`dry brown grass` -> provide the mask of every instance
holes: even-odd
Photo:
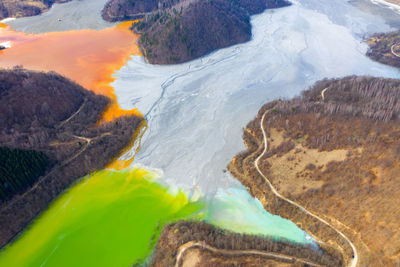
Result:
[[[250,267],[299,267],[304,266],[304,264],[298,263],[288,263],[276,261],[272,259],[269,259],[258,256],[245,256],[229,257],[221,255],[197,248],[193,248],[186,252],[182,263],[181,267],[241,267],[243,266]]]
[[[363,257],[372,257],[377,265],[386,264],[390,266],[396,266],[400,261],[400,221],[400,202],[399,198],[400,186],[400,160],[398,150],[400,146],[400,127],[395,123],[370,123],[362,119],[346,120],[342,118],[328,119],[321,118],[317,120],[305,117],[302,130],[295,127],[279,134],[286,134],[288,139],[296,142],[296,137],[300,132],[303,136],[329,135],[331,146],[327,146],[324,150],[313,149],[311,138],[306,138],[302,144],[297,144],[295,148],[281,156],[275,154],[265,160],[270,167],[263,170],[268,173],[271,180],[281,194],[309,208],[315,212],[337,220],[348,227],[364,246],[368,254]],[[349,136],[357,134],[357,145],[341,145],[340,140],[345,136]],[[299,121],[299,116],[290,117],[275,121],[276,127],[282,127],[287,120],[291,122]],[[316,168],[306,169],[308,164],[313,164]],[[358,132],[352,131],[351,124],[356,126]],[[296,149],[302,149],[301,153],[296,153]]]
[[[186,252],[182,262],[182,267],[189,267],[204,266],[200,264],[203,259],[201,256],[201,250],[199,249],[192,249]]]
[[[151,266],[158,267],[175,266],[178,257],[180,266],[218,267],[225,266],[304,266],[300,264],[304,261],[319,264],[322,266],[341,266],[342,260],[339,254],[315,249],[315,247],[303,246],[285,241],[279,241],[271,238],[233,233],[202,222],[193,222],[182,221],[171,224],[165,226],[158,240],[153,254]],[[199,246],[191,246],[196,243],[203,244]]]
[[[277,189],[284,195],[300,195],[311,189],[319,189],[324,185],[323,181],[310,179],[313,171],[312,168],[317,168],[323,171],[325,170],[328,163],[334,161],[340,162],[345,160],[348,150],[344,149],[340,149],[329,151],[320,151],[317,149],[312,149],[303,145],[302,138],[295,140],[295,147],[290,151],[284,155],[275,154],[275,155],[267,160],[271,164],[270,172],[270,178],[277,185]],[[279,132],[275,129],[270,129],[270,137],[272,141],[270,145],[271,149],[275,149],[285,141],[289,140],[291,138],[284,138],[284,132]]]
[[[398,81],[363,77],[350,77],[339,80],[326,80],[319,83],[311,90],[304,93],[303,98],[266,104],[254,120],[248,124],[244,134],[244,139],[248,149],[236,156],[229,166],[231,173],[243,183],[255,197],[259,198],[267,210],[291,220],[316,238],[342,252],[345,258],[351,259],[352,252],[347,243],[336,233],[300,210],[272,194],[268,185],[254,167],[255,160],[261,153],[264,147],[262,133],[260,129],[260,119],[267,109],[271,111],[264,121],[264,128],[268,131],[269,152],[259,161],[259,166],[264,175],[268,178],[279,193],[304,207],[311,212],[322,218],[346,235],[357,248],[359,259],[359,266],[400,266],[400,127],[399,92]],[[325,94],[325,101],[321,101],[321,91],[325,88],[330,88]]]

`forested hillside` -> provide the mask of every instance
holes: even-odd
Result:
[[[217,49],[248,41],[251,37],[251,31],[250,16],[261,12],[268,8],[276,8],[290,5],[286,0],[224,0],[202,1],[197,0],[165,1],[151,1],[144,5],[143,1],[135,0],[110,0],[103,11],[103,18],[110,21],[144,18],[133,25],[133,30],[141,35],[139,43],[141,50],[148,61],[153,64],[172,64],[185,62],[205,55]]]
[[[113,21],[132,20],[144,18],[147,13],[161,9],[169,8],[183,0],[129,0],[131,1],[123,0],[112,0],[107,2],[107,3],[102,11],[103,18],[107,21]]]
[[[14,194],[22,191],[33,184],[38,178],[44,174],[49,164],[48,158],[44,153],[31,150],[10,149],[6,147],[0,147],[0,199],[5,200]]]
[[[96,170],[103,168],[121,152],[127,145],[132,143],[132,139],[136,130],[143,118],[134,116],[121,117],[111,122],[100,124],[98,122],[110,101],[106,97],[96,95],[73,82],[53,72],[47,73],[30,71],[20,68],[16,68],[8,70],[0,70],[0,145],[1,149],[0,188],[0,247],[4,245],[56,197],[78,179]]]
[[[0,143],[9,146],[29,149],[33,147],[37,148],[46,146],[51,139],[56,135],[68,131],[74,132],[86,129],[87,125],[93,124],[97,122],[101,115],[102,110],[107,106],[109,101],[106,97],[98,95],[86,90],[77,84],[55,73],[49,73],[31,72],[16,68],[12,70],[0,70],[0,113],[2,117],[0,121]],[[82,108],[81,112],[70,118],[81,106]],[[68,123],[62,123],[69,118]]]
[[[295,263],[297,259],[301,259],[326,266],[343,266],[342,258],[338,251],[318,248],[311,245],[294,244],[285,240],[277,240],[273,238],[235,233],[221,229],[203,222],[190,222],[181,221],[165,226],[155,248],[152,259],[152,267],[176,266],[177,255],[179,250],[186,244],[195,243],[199,243],[200,254],[206,257],[198,256],[200,261],[197,266],[276,266],[268,264],[276,263],[274,264],[289,262],[281,259],[273,262],[274,257],[267,258],[239,252],[245,250],[251,250],[255,251],[277,253],[280,255],[285,255],[290,258],[289,263]],[[227,251],[236,251],[238,255],[234,257],[235,260],[228,264],[233,255],[226,255],[218,253],[207,253],[206,246]],[[180,262],[182,266],[186,266]],[[189,252],[184,253],[189,255]],[[244,256],[242,258],[237,256]]]

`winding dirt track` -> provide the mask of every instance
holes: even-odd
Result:
[[[397,45],[399,45],[400,47],[400,44],[399,44],[395,44],[391,46],[391,53],[395,56],[400,58],[400,55],[395,52],[394,51],[394,47]]]
[[[87,103],[88,99],[85,97],[83,102],[79,108],[68,118],[60,123],[56,128],[60,128],[67,123],[78,114],[82,110],[86,103]]]
[[[73,135],[74,138],[80,139],[86,141],[86,143],[84,147],[79,151],[76,153],[71,157],[63,162],[62,162],[61,166],[64,166],[73,160],[81,154],[89,147],[92,142],[93,141],[107,135],[113,135],[109,132],[107,132],[93,138],[89,138],[80,136]]]
[[[284,260],[290,262],[297,262],[309,265],[310,266],[322,266],[317,264],[307,261],[293,257],[287,256],[280,254],[276,253],[266,252],[255,250],[236,250],[218,249],[206,244],[205,242],[200,242],[190,241],[179,247],[178,252],[176,258],[175,267],[180,267],[184,254],[188,249],[197,248],[208,250],[214,253],[218,253],[227,255],[232,256],[245,256],[247,255],[260,256],[278,259],[279,260]]]
[[[234,256],[247,255],[255,255],[274,258],[276,259],[303,263],[312,266],[320,266],[320,265],[300,259],[280,254],[255,250],[233,250],[219,249],[208,245],[204,242],[190,241],[179,247],[176,258],[175,267],[180,267],[184,253],[191,248],[199,248],[206,249],[212,252],[217,253]],[[358,263],[358,256],[357,249],[348,237],[325,220],[312,213],[299,204],[283,196],[276,190],[272,184],[259,168],[259,160],[268,152],[268,141],[266,132],[263,125],[266,115],[273,109],[268,109],[263,115],[260,121],[260,127],[262,131],[263,137],[264,150],[256,159],[254,163],[257,170],[269,186],[272,192],[279,198],[295,206],[305,213],[315,218],[331,228],[347,241],[353,251],[353,257],[347,266],[350,267],[356,267]],[[325,93],[329,88],[325,88],[321,93],[322,100],[325,101]],[[316,241],[320,243],[322,241]]]
[[[267,177],[263,174],[258,165],[260,159],[267,153],[268,149],[268,142],[266,132],[264,128],[263,122],[264,122],[266,116],[272,109],[265,112],[262,117],[260,123],[260,127],[262,131],[263,135],[264,151],[259,155],[255,161],[255,166],[260,175],[261,175],[269,186],[272,192],[279,198],[299,208],[303,212],[317,219],[331,228],[341,236],[348,242],[351,247],[353,251],[353,258],[348,265],[349,267],[353,267],[357,266],[358,260],[358,254],[356,249],[352,242],[340,231],[323,219],[312,213],[299,204],[281,195],[274,187]],[[324,101],[325,98],[324,94],[327,89],[325,89],[320,93]]]
[[[322,90],[321,95],[323,102],[325,99],[325,92],[329,89],[327,88],[326,88]]]

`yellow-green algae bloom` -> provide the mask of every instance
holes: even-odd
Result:
[[[138,260],[144,259],[150,254],[155,241],[166,222],[181,219],[201,219],[202,204],[190,202],[183,191],[172,194],[165,188],[153,181],[154,173],[141,169],[125,170],[124,171],[102,170],[84,178],[77,184],[64,193],[24,231],[18,239],[0,252],[0,266],[59,266],[130,266]]]

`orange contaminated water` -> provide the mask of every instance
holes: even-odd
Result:
[[[10,27],[0,24],[0,43],[11,41],[11,48],[0,50],[0,67],[9,68],[18,65],[22,66],[27,69],[42,71],[54,71],[67,77],[81,85],[87,89],[99,94],[105,95],[111,99],[111,103],[103,114],[101,122],[107,122],[124,115],[137,115],[142,116],[140,112],[136,109],[132,110],[124,110],[119,107],[113,87],[110,85],[115,79],[111,76],[115,71],[120,69],[132,55],[139,55],[140,53],[137,42],[139,36],[128,29],[133,22],[124,22],[114,27],[101,30],[85,30],[47,33],[39,34],[28,34],[21,32],[15,31]]]

